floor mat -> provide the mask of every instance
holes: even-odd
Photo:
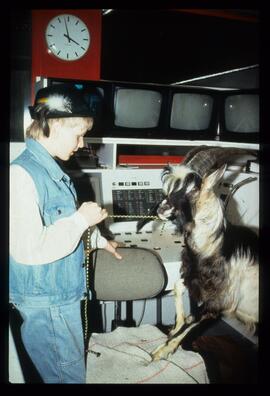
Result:
[[[150,352],[154,350],[159,345],[166,341],[167,337],[156,327],[152,325],[141,325],[143,326],[129,328],[119,327],[111,333],[93,333],[90,339],[87,358],[87,383],[138,383],[174,383],[178,384],[185,383],[209,383],[204,361],[198,353],[184,350],[180,347],[168,360],[163,360],[155,362],[151,362]]]

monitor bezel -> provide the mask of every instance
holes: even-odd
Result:
[[[257,131],[251,132],[233,132],[227,129],[225,119],[225,102],[228,97],[237,95],[246,94],[254,94],[259,95],[259,89],[238,89],[222,91],[220,93],[219,107],[220,105],[219,114],[219,122],[220,122],[219,126],[220,140],[225,141],[239,142],[254,143],[258,143],[260,136],[260,127],[258,133]],[[259,100],[260,102],[260,95]]]
[[[158,84],[135,83],[129,82],[112,82],[112,96],[110,102],[110,115],[112,116],[110,124],[111,128],[106,131],[106,136],[114,137],[127,138],[131,136],[134,138],[158,139],[162,138],[162,131],[164,131],[165,125],[164,120],[166,112],[167,100],[167,91],[166,87]],[[156,127],[136,128],[125,126],[120,126],[115,124],[115,102],[117,91],[122,88],[125,89],[133,89],[149,91],[155,91],[160,93],[162,98],[158,123]]]
[[[168,132],[168,138],[172,139],[195,140],[213,140],[217,137],[218,121],[218,91],[213,89],[200,87],[186,87],[180,86],[178,87],[170,87],[168,91],[168,109],[166,117],[166,121]],[[199,131],[197,130],[192,130],[180,129],[171,127],[170,123],[172,111],[173,99],[174,95],[178,93],[188,93],[203,94],[210,95],[213,99],[213,104],[212,113],[209,124],[208,128],[203,129]]]

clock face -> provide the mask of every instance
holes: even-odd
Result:
[[[90,33],[87,27],[83,21],[75,15],[67,14],[60,14],[51,19],[47,26],[45,34],[48,50],[51,53],[60,59],[67,61],[72,61],[77,60],[84,56],[88,50],[90,43]]]

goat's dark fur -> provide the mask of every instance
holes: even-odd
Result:
[[[158,211],[160,218],[174,220],[179,232],[184,234],[185,247],[182,252],[181,279],[176,288],[176,325],[170,334],[167,342],[156,349],[152,354],[153,361],[164,358],[175,351],[185,336],[193,327],[210,318],[216,318],[222,315],[235,316],[253,329],[258,320],[258,238],[256,234],[246,227],[233,225],[226,220],[222,203],[214,191],[214,187],[224,174],[226,166],[222,167],[209,175],[201,176],[185,165],[181,165],[175,168],[165,169],[163,183],[166,197],[159,207]],[[190,296],[197,304],[201,304],[198,321],[192,324],[185,318],[182,303],[183,284],[187,287]]]
[[[188,245],[182,250],[182,259],[181,274],[184,280],[184,284],[188,289],[191,297],[198,301],[202,301],[202,292],[204,289],[207,294],[207,299],[217,299],[222,290],[226,281],[226,272],[225,267],[233,255],[238,250],[242,251],[242,255],[249,255],[256,260],[258,259],[258,239],[256,234],[246,227],[227,224],[226,230],[222,227],[216,232],[216,239],[224,232],[223,246],[222,244],[221,253],[217,256],[201,259],[199,255],[195,253]],[[217,305],[217,300],[214,304]]]

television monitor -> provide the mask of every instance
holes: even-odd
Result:
[[[252,89],[246,90],[240,89],[221,90],[201,87],[164,85],[160,84],[122,82],[103,80],[94,81],[90,80],[77,80],[49,78],[48,84],[68,83],[76,86],[82,90],[88,103],[96,111],[97,119],[91,132],[91,137],[138,138],[188,140],[218,140],[256,143],[259,139],[259,95],[258,90]]]
[[[125,88],[120,88],[118,87],[115,92],[115,117],[114,124],[119,127],[138,128],[155,128],[158,126],[160,114],[162,98],[161,93],[154,90],[150,90]]]
[[[206,89],[197,89],[180,87],[178,88],[171,88],[169,96],[169,104],[168,121],[170,138],[171,137],[178,139],[188,139],[192,140],[197,139],[214,139],[217,133],[217,94],[214,90]]]
[[[157,85],[133,83],[120,84],[119,83],[114,85],[113,89],[112,112],[113,116],[112,125],[111,136],[120,137],[127,137],[131,136],[135,138],[137,137],[144,138],[160,138],[160,133],[162,121],[162,117],[164,110],[165,88]]]
[[[259,142],[260,118],[260,111],[259,94],[258,90],[238,90],[236,91],[224,92],[222,95],[220,115],[220,136],[221,140],[241,141],[250,142]]]

